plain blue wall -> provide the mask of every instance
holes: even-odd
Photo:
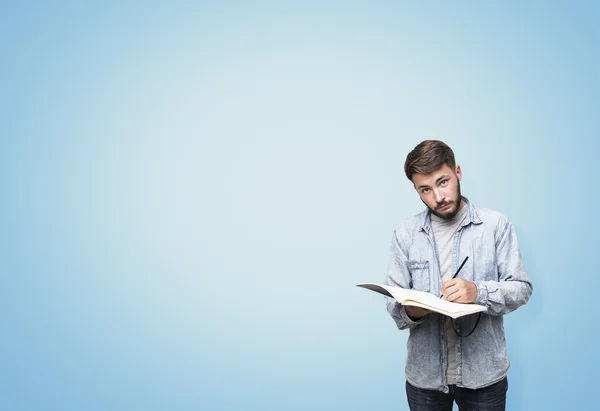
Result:
[[[102,2],[87,6],[61,2],[3,4],[0,16],[0,179],[1,264],[0,287],[0,396],[3,409],[18,410],[405,410],[404,363],[407,333],[398,331],[385,310],[384,298],[354,287],[357,282],[383,282],[389,244],[395,224],[423,208],[402,170],[405,154],[424,138],[439,138],[451,145],[463,170],[463,192],[475,203],[502,211],[514,222],[534,292],[531,302],[505,319],[510,358],[508,410],[590,409],[597,378],[595,298],[600,287],[597,266],[598,196],[595,162],[598,150],[599,65],[598,54],[600,8],[580,3],[426,3],[378,2],[225,2],[216,4],[141,2]]]

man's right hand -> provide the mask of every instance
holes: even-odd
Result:
[[[404,306],[406,313],[411,320],[416,321],[420,319],[431,312],[432,311],[423,308],[411,306]]]

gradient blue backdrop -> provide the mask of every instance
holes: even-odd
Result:
[[[0,408],[8,410],[407,410],[403,374],[407,333],[398,331],[386,312],[383,297],[354,287],[356,282],[383,282],[392,230],[400,220],[422,210],[422,205],[402,171],[405,154],[424,138],[440,138],[451,145],[464,172],[463,192],[475,203],[500,210],[514,222],[534,292],[531,302],[505,319],[511,367],[508,406],[510,410],[592,409],[598,377],[596,297],[599,291],[596,162],[598,152],[600,7],[584,3],[398,2],[170,2],[97,2],[3,2],[0,12],[0,183],[2,188],[0,273]]]

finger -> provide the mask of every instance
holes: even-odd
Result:
[[[458,293],[454,293],[454,294],[447,296],[446,299],[451,302],[459,302],[460,297]]]
[[[462,288],[461,287],[458,291],[451,295],[453,299],[452,302],[461,303],[466,303],[468,300],[467,295],[468,297],[468,293],[466,289]]]
[[[454,284],[449,284],[444,290],[444,294],[447,295],[451,294],[455,292],[460,289],[459,285],[456,283],[452,283]]]
[[[447,297],[447,300],[453,302],[460,302],[460,299],[461,297],[459,292],[457,292]]]
[[[447,294],[446,295],[446,299],[449,301],[454,302],[462,296],[462,294],[460,288],[456,287],[452,287],[454,288],[449,289]]]
[[[443,283],[441,290],[442,295],[443,294],[448,291],[449,288],[457,284],[457,279],[450,279]]]
[[[459,282],[460,279],[449,279],[443,283],[443,287],[448,287],[453,285]]]

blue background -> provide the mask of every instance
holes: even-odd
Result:
[[[2,188],[0,274],[0,403],[6,410],[406,410],[404,371],[406,332],[398,331],[386,312],[383,297],[354,287],[357,282],[383,282],[392,232],[398,222],[424,208],[402,170],[406,154],[423,138],[443,139],[453,148],[464,173],[462,191],[475,203],[502,211],[514,222],[534,293],[529,304],[504,318],[510,359],[508,410],[591,409],[598,371],[596,300],[600,284],[597,266],[598,190],[596,186],[600,92],[598,48],[600,8],[587,3],[395,2],[227,2],[217,3],[177,2],[101,2],[84,5],[75,2],[3,3],[0,15],[0,184]]]

